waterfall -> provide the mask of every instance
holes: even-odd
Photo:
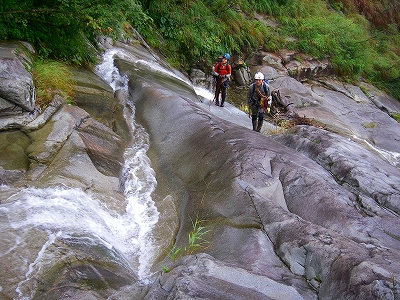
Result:
[[[144,128],[135,122],[134,117],[135,109],[131,102],[127,102],[128,108],[124,108],[124,114],[132,133],[135,137],[133,143],[125,150],[124,157],[125,162],[122,172],[122,176],[124,179],[124,192],[127,203],[126,211],[127,215],[127,228],[129,228],[129,224],[135,224],[139,227],[137,232],[133,232],[129,230],[125,239],[133,244],[137,243],[139,248],[132,251],[129,247],[122,252],[126,253],[138,255],[139,264],[138,271],[138,275],[141,280],[146,283],[152,258],[152,241],[150,235],[152,227],[157,223],[159,214],[151,197],[157,183],[155,177],[150,161],[146,154],[149,146],[149,137]],[[119,71],[114,65],[114,57],[118,55],[123,56],[124,54],[119,49],[112,49],[104,53],[103,58],[103,62],[95,68],[96,74],[104,79],[114,90],[121,89],[127,93],[128,85],[128,80],[127,76],[122,76]]]
[[[61,241],[71,239],[77,240],[90,246],[95,245],[109,252],[108,256],[118,260],[123,266],[139,279],[142,284],[149,284],[151,280],[150,268],[154,259],[154,247],[151,234],[152,229],[157,222],[159,214],[151,196],[157,184],[156,178],[149,159],[146,154],[149,146],[149,138],[143,127],[135,123],[134,116],[134,107],[127,107],[124,112],[134,137],[124,153],[124,164],[122,170],[125,204],[125,212],[119,213],[110,209],[102,202],[89,193],[77,188],[70,188],[62,186],[43,188],[28,188],[16,190],[6,186],[0,186],[0,191],[3,200],[0,209],[0,228],[4,234],[5,240],[0,246],[0,258],[14,261],[22,275],[15,279],[15,290],[18,295],[18,299],[31,300],[36,291],[37,277],[55,264],[54,250]],[[105,54],[103,62],[96,69],[97,74],[106,80],[114,90],[120,89],[127,90],[127,78],[119,75],[118,71],[113,65],[113,57],[115,53],[111,50]],[[48,236],[42,240],[35,240],[36,247],[32,248],[30,244],[32,237],[37,232],[41,232],[39,236]],[[3,283],[0,283],[0,291]]]
[[[97,75],[105,80],[112,88],[115,91],[119,89],[127,90],[128,79],[126,76],[122,76],[119,71],[117,67],[114,66],[114,57],[120,52],[116,49],[112,49],[107,51],[103,55],[103,59],[101,63],[95,67],[94,71]]]

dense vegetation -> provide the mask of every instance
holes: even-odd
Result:
[[[162,51],[174,67],[187,70],[194,65],[201,67],[210,66],[217,56],[225,52],[245,54],[261,46],[268,51],[275,51],[281,49],[292,49],[320,58],[329,58],[336,73],[349,79],[355,79],[361,76],[388,91],[400,100],[400,60],[399,5],[396,0],[381,1],[329,0],[180,0],[40,0],[4,0],[0,7],[0,39],[16,39],[27,40],[36,46],[42,58],[54,58],[77,64],[87,64],[94,63],[96,58],[96,35],[109,35],[120,38],[129,34],[132,27],[138,31],[150,45]]]
[[[148,19],[141,9],[141,5],[134,0],[25,0],[3,0],[0,5],[0,40],[12,39],[25,40],[34,44],[39,51],[39,55],[43,58],[49,57],[59,59],[77,64],[92,63],[96,62],[96,37],[102,34],[117,37],[128,24],[140,28],[142,23]]]

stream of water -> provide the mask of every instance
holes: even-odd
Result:
[[[61,186],[42,189],[30,188],[16,191],[6,186],[0,186],[0,192],[2,196],[2,204],[0,208],[0,227],[2,234],[2,240],[0,244],[0,261],[10,261],[17,274],[24,274],[11,280],[7,279],[0,280],[0,296],[4,285],[14,285],[19,299],[32,299],[35,293],[38,274],[51,265],[49,261],[54,259],[52,253],[56,241],[73,237],[79,237],[81,242],[99,245],[122,257],[127,264],[126,269],[130,270],[144,284],[150,283],[150,269],[154,256],[153,251],[154,247],[151,234],[153,226],[157,223],[159,214],[151,196],[157,184],[156,178],[149,159],[146,154],[149,146],[149,136],[141,126],[135,123],[134,116],[134,107],[127,107],[124,113],[129,123],[133,136],[133,144],[126,149],[124,156],[125,161],[122,172],[126,208],[124,213],[120,214],[107,208],[104,204],[90,194],[80,189],[73,189]],[[127,91],[127,78],[120,76],[112,61],[116,51],[112,50],[105,53],[103,61],[96,69],[96,73],[109,83],[114,90],[121,89]],[[30,245],[33,231],[43,232],[48,237],[38,243],[33,250]],[[13,276],[3,274],[3,278],[9,278]]]
[[[154,246],[151,239],[151,231],[154,225],[157,223],[159,214],[151,195],[157,184],[156,178],[149,159],[146,154],[149,147],[149,136],[142,126],[136,123],[134,117],[135,109],[131,102],[127,101],[127,106],[124,110],[124,114],[133,135],[134,135],[133,144],[128,147],[125,151],[124,156],[125,163],[123,167],[122,176],[124,179],[124,193],[127,204],[124,225],[117,228],[123,237],[122,245],[128,245],[128,247],[123,247],[122,252],[129,257],[138,256],[138,273],[139,279],[146,283],[150,274],[149,271],[153,257],[152,250]],[[128,98],[128,77],[120,75],[119,71],[114,65],[114,59],[115,55],[119,54],[120,50],[113,49],[106,52],[103,56],[103,62],[95,68],[95,73],[106,81],[115,90],[120,89],[124,90]],[[132,224],[136,225],[137,230],[132,231],[130,227]]]

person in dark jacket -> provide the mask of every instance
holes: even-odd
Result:
[[[231,75],[231,67],[228,62],[229,58],[230,60],[230,55],[226,52],[223,57],[221,62],[217,62],[213,68],[214,74],[216,78],[216,88],[214,100],[215,100],[215,105],[223,107],[226,99],[226,93],[229,83],[229,78]],[[219,95],[221,92],[221,103],[219,103]]]
[[[272,100],[271,93],[269,86],[264,80],[264,76],[261,72],[257,72],[254,77],[255,82],[251,84],[247,93],[246,102],[248,108],[249,114],[249,118],[251,115],[252,122],[252,126],[254,131],[260,132],[261,128],[262,128],[265,112],[270,109]]]

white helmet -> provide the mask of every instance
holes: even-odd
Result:
[[[254,80],[260,79],[264,80],[264,75],[262,74],[264,73],[259,72],[255,73],[254,79],[256,79]]]

